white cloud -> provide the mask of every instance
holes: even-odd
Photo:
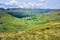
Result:
[[[32,3],[31,6],[36,6],[37,3]]]
[[[18,3],[16,0],[11,0],[7,2],[5,2],[1,1],[0,4],[7,5],[19,4]]]
[[[38,4],[41,6],[42,6],[45,4],[43,3]]]
[[[0,4],[4,2],[2,1],[0,1]]]
[[[17,7],[24,8],[24,7],[25,6],[21,5]]]
[[[10,1],[13,3],[17,3],[17,1],[15,0]]]
[[[29,4],[23,3],[23,5],[24,7],[29,8],[30,7]]]
[[[2,7],[1,5],[0,7]]]
[[[8,3],[12,4],[16,4],[19,3],[15,0],[12,0]]]
[[[27,4],[31,5],[34,3],[30,2]]]
[[[36,6],[40,6],[42,4],[36,4]]]
[[[40,2],[44,2],[46,0],[40,0]]]
[[[7,2],[5,3],[3,4],[5,5],[12,5],[8,2]]]
[[[40,6],[44,6],[45,0],[38,0],[40,1],[39,5],[38,3],[35,5],[42,7]]]
[[[44,5],[44,3],[42,3],[46,0],[40,0],[40,3],[32,2],[26,2],[22,3],[17,1],[18,0],[11,0],[7,2],[2,2],[4,1],[0,2],[0,3],[4,5],[5,6],[9,6],[10,7],[9,5],[13,5],[11,7],[15,7],[14,6],[22,8],[28,8],[33,7],[31,8],[35,7],[39,7]]]

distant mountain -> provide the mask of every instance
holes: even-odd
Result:
[[[47,12],[57,11],[54,9],[29,9],[17,8],[8,8],[10,9],[6,9],[5,11],[14,16],[20,18],[24,17],[28,17],[36,15],[43,13],[49,13]]]
[[[5,9],[4,8],[0,8],[0,11],[4,11]]]
[[[6,9],[0,8],[0,10],[1,10],[8,13],[9,14],[16,17],[20,18],[25,17],[29,17],[37,15],[42,13],[46,13],[58,10],[56,9],[30,9],[18,8],[10,8]]]

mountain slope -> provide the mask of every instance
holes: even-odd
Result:
[[[25,23],[24,20],[21,19],[21,20],[18,18],[12,16],[4,12],[0,12],[0,31],[3,31],[1,32],[6,31],[16,31],[20,28],[23,26],[27,26],[26,25]],[[25,25],[23,25],[23,24],[24,24]],[[20,29],[20,30],[21,30],[22,29]]]
[[[44,14],[40,14],[30,18],[19,18],[12,16],[9,14],[4,12],[0,12],[0,31],[23,31],[35,28],[40,25],[47,23],[51,21],[59,21],[60,23],[59,19],[60,21],[60,12],[53,12]]]
[[[42,25],[41,26],[34,29],[30,30],[24,32],[19,35],[19,34],[17,35],[19,39],[19,36],[23,37],[24,38],[20,38],[24,40],[25,37],[25,40],[26,40],[30,39],[28,40],[60,40],[60,22],[49,22],[49,23]],[[24,36],[22,36],[22,35],[23,35]],[[27,39],[27,38],[28,38],[28,39]]]
[[[42,19],[46,18],[47,17],[49,20],[51,16],[52,20],[49,21],[48,22],[37,27],[23,32],[20,35],[19,34],[17,36],[20,38],[19,36],[20,36],[24,38],[21,38],[21,39],[23,39],[23,40],[60,40],[60,12],[59,11],[58,12],[51,12],[51,14],[47,16],[45,16]],[[19,36],[18,36],[19,35]],[[22,36],[23,35],[23,36]]]
[[[60,40],[60,22],[51,22],[44,24],[36,28],[25,31],[19,32],[6,32],[0,33],[0,35],[1,33],[0,38],[4,38],[4,40],[6,39],[9,40]]]
[[[12,26],[13,27],[15,28],[18,27],[18,26],[16,26],[16,25],[18,25],[18,24],[21,25],[21,26],[19,26],[19,29],[18,29],[19,31],[17,31],[15,30],[15,32],[10,32],[11,30],[7,32],[5,31],[5,32],[2,32],[0,33],[0,39],[4,39],[4,40],[7,39],[7,40],[60,40],[60,11],[52,12],[46,14],[42,14],[32,17],[32,19],[23,20],[24,18],[20,19],[19,18],[16,18],[10,15],[10,16],[7,16],[7,15],[9,15],[9,14],[4,14],[4,17],[3,17],[4,20],[2,21],[7,22],[5,24],[7,23],[7,24],[10,23],[8,26],[8,27],[11,27],[12,24],[15,25],[15,26]],[[7,30],[4,28],[6,26],[4,25],[4,27],[3,27],[3,25],[1,25],[2,23],[0,23],[0,28],[3,27],[5,30]],[[25,25],[23,25],[23,22],[24,24],[28,24],[28,25],[26,25],[28,28],[25,27]],[[2,13],[0,13],[0,19],[2,14]],[[23,31],[20,31],[19,29],[23,29]],[[26,28],[27,30],[24,30],[23,28]],[[20,24],[20,22],[22,21],[22,23]],[[5,19],[8,19],[8,20],[5,20]],[[26,23],[24,23],[25,21]],[[9,29],[9,28],[6,28]],[[9,17],[7,18],[7,17]],[[12,22],[14,22],[12,23]],[[21,27],[22,26],[22,28]],[[7,16],[7,17],[6,17]],[[10,19],[11,18],[11,19]],[[9,20],[10,19],[10,20]],[[18,22],[17,21],[18,21]],[[17,22],[17,23],[16,22]],[[16,23],[16,24],[15,23]],[[22,24],[22,25],[21,24]],[[29,26],[29,27],[28,26]],[[1,30],[1,29],[0,30]],[[14,30],[13,31],[14,31]]]

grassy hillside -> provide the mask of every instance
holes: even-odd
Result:
[[[28,30],[34,28],[35,28],[40,25],[47,23],[51,21],[59,21],[60,23],[60,12],[54,12],[48,13],[44,14],[46,13],[38,15],[37,15],[30,18],[19,18],[12,16],[11,15],[4,12],[0,12],[0,30],[1,32],[5,32],[9,31],[7,32],[12,31],[23,31]]]
[[[17,18],[12,16],[8,14],[5,14],[5,12],[0,12],[0,40],[60,40],[60,11],[55,11],[57,12],[49,12],[51,13],[37,15],[29,19],[23,18]]]
[[[31,28],[35,26],[35,22],[30,18],[28,21],[26,18],[19,18],[12,16],[9,14],[5,12],[0,12],[0,32],[9,32],[16,31],[14,32],[19,31],[23,31]]]
[[[7,40],[60,40],[60,22],[56,22],[58,21],[54,22],[50,21],[52,22],[47,23],[37,27],[38,28],[31,29],[26,31],[20,32],[1,32],[0,35],[0,39]]]
[[[21,20],[18,18],[12,16],[4,12],[0,12],[0,30],[1,32],[10,31],[18,31],[19,29],[22,30],[20,28],[27,25],[25,23],[24,20],[21,19]],[[24,25],[23,26],[23,24],[24,24]]]
[[[44,24],[38,27],[31,30],[26,31],[21,34],[19,35],[22,36],[20,37],[18,36],[19,34],[17,34],[18,38],[19,40],[19,38],[23,39],[24,40],[60,40],[60,34],[59,36],[60,32],[60,22],[51,22]],[[22,38],[21,37],[22,37],[24,37]]]

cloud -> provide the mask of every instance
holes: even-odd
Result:
[[[40,0],[40,2],[45,2],[45,0]]]
[[[30,8],[30,5],[26,3],[23,3],[23,6],[26,8]]]
[[[24,8],[24,7],[25,6],[21,5],[17,7]]]
[[[18,3],[16,0],[12,0],[9,2],[13,4],[14,2],[15,4]]]
[[[39,7],[44,5],[44,3],[40,3],[28,2],[30,3],[26,3],[18,4],[19,7],[24,8],[30,8]]]
[[[17,4],[19,3],[15,0],[11,0],[7,2],[3,2],[0,4],[8,5],[12,5]]]
[[[0,4],[1,4],[5,7],[15,7],[26,8],[35,7],[39,7],[43,5],[45,4],[41,2],[44,2],[44,0],[40,0],[40,3],[33,2],[29,1],[31,2],[23,2],[16,0],[11,0],[7,2],[1,1]],[[27,0],[25,0],[25,1],[26,1]]]
[[[36,6],[43,6],[45,4],[41,3],[40,4],[36,4]]]

